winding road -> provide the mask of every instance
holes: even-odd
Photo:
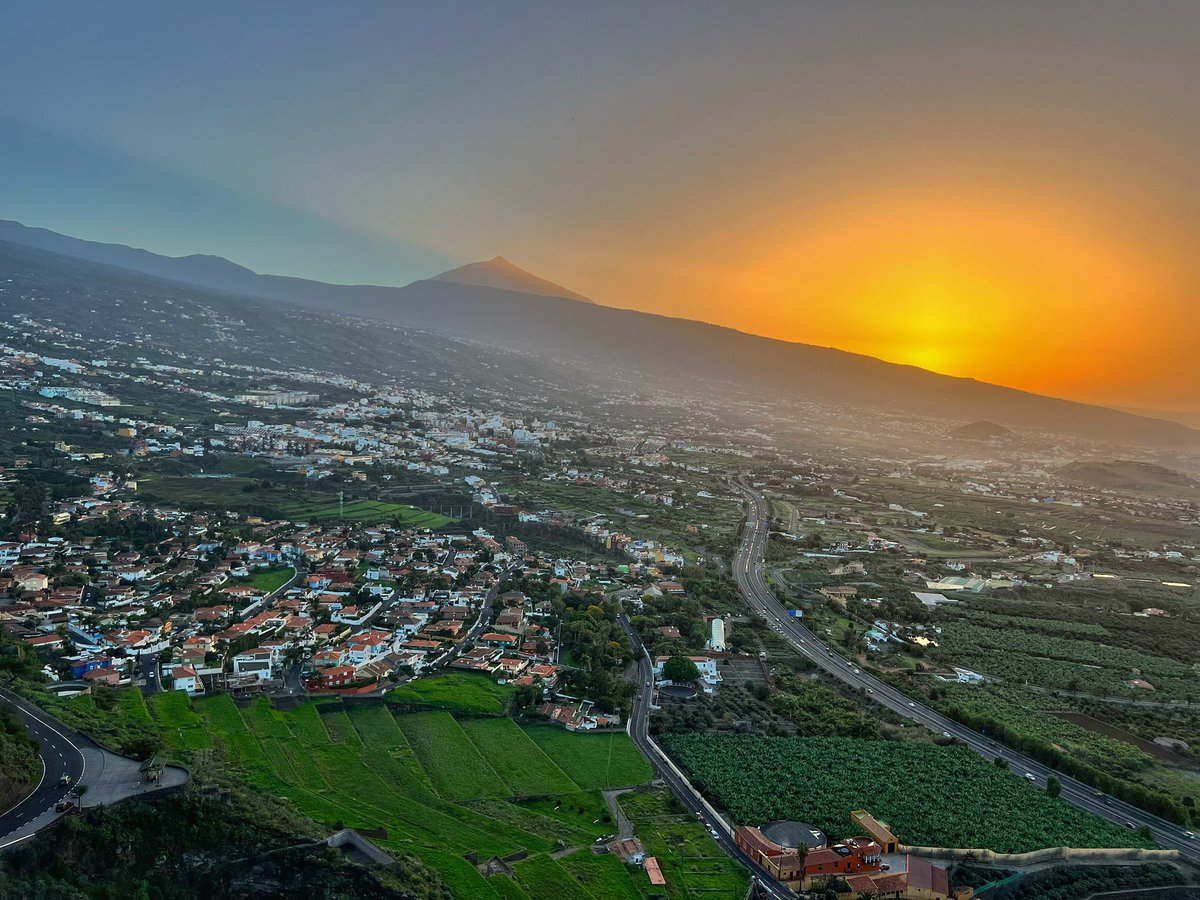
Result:
[[[755,878],[759,896],[764,896],[778,900],[786,900],[795,896],[787,886],[775,880],[765,868],[753,861],[734,843],[731,827],[713,807],[707,803],[649,735],[649,722],[652,711],[653,683],[652,662],[646,649],[631,626],[627,614],[619,616],[619,622],[630,638],[638,658],[638,689],[633,699],[627,729],[630,738],[650,763],[655,773],[672,791],[679,800],[708,830],[721,849],[748,869]]]
[[[791,646],[827,672],[853,688],[862,690],[869,699],[934,732],[952,736],[988,760],[1005,759],[1012,770],[1022,775],[1032,775],[1031,781],[1044,788],[1051,774],[1060,781],[1062,798],[1078,807],[1119,825],[1135,828],[1147,826],[1160,847],[1177,850],[1190,862],[1200,862],[1200,840],[1188,836],[1184,828],[1096,790],[1076,779],[1056,771],[949,718],[860,669],[855,661],[846,659],[825,644],[784,609],[762,576],[762,564],[769,534],[769,506],[763,495],[741,480],[733,482],[746,499],[748,515],[741,544],[734,562],[734,572],[741,592],[751,607]]]
[[[7,691],[0,690],[0,696],[13,711],[25,727],[28,734],[39,742],[43,770],[41,779],[31,794],[0,815],[0,850],[32,836],[29,825],[44,816],[48,822],[58,815],[54,810],[58,802],[65,799],[84,774],[86,766],[85,759],[80,747],[56,725],[51,723],[37,707]],[[65,775],[70,777],[70,785],[62,785],[59,780]]]

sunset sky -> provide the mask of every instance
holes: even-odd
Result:
[[[658,3],[227,3],[175,4],[15,3],[0,14],[0,216],[90,239],[127,243],[170,254],[215,252],[255,269],[342,282],[402,283],[496,253],[605,304],[705,320],[771,336],[828,345],[1049,394],[1130,407],[1200,411],[1200,2],[1150,2]]]

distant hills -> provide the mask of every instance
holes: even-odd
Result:
[[[168,257],[121,245],[84,241],[9,221],[0,221],[1,240],[205,288],[331,311],[385,319],[412,328],[569,365],[573,371],[584,371],[597,383],[632,385],[690,396],[722,396],[735,405],[750,399],[807,401],[949,419],[985,421],[1006,428],[1030,429],[1118,444],[1200,449],[1200,432],[1172,422],[949,376],[834,349],[771,339],[704,323],[597,305],[581,295],[518,268],[502,258],[471,264],[401,287],[332,284],[283,276],[258,274],[222,258],[202,255]]]
[[[964,425],[949,432],[949,436],[965,440],[985,442],[1007,437],[1013,433],[1010,429],[992,422],[984,421],[978,421]]]
[[[1056,470],[1055,474],[1065,482],[1097,489],[1176,496],[1180,493],[1192,493],[1200,489],[1200,483],[1186,475],[1160,465],[1130,460],[1082,461],[1070,463]]]

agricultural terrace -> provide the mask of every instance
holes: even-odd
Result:
[[[437,709],[466,714],[500,715],[504,713],[515,690],[514,686],[497,684],[495,680],[485,675],[470,673],[451,673],[432,677],[419,678],[399,686],[388,693],[387,698],[389,702],[403,707]]]
[[[1054,846],[1093,847],[1153,846],[1139,836],[1048,795],[1015,773],[1000,769],[964,747],[907,744],[847,738],[782,738],[727,734],[679,734],[662,739],[667,750],[739,823],[753,825],[780,819],[809,821],[836,838],[853,835],[848,812],[863,807],[890,824],[901,841],[909,845],[991,849],[1000,852],[1024,852]]]
[[[275,710],[265,697],[241,709],[225,694],[188,702],[180,692],[153,697],[152,711],[170,751],[184,759],[207,738],[216,758],[229,776],[289,802],[301,813],[321,824],[385,830],[382,847],[416,855],[439,872],[456,896],[515,898],[554,896],[593,898],[640,896],[636,884],[645,873],[605,864],[570,864],[545,854],[578,846],[585,855],[596,838],[615,829],[599,790],[617,776],[643,783],[652,774],[624,734],[576,736],[560,730],[558,740],[547,740],[541,729],[525,729],[506,718],[457,719],[445,710],[394,714],[383,703],[344,707],[338,702],[306,703],[290,711]],[[516,878],[482,876],[463,858],[474,851],[481,859],[511,854],[523,849],[532,855],[515,870]],[[536,885],[556,883],[553,894],[540,893]],[[590,775],[582,784],[574,776],[581,771]]]
[[[642,842],[647,854],[657,857],[667,883],[665,893],[668,898],[732,898],[744,896],[748,880],[748,873],[718,847],[698,820],[684,809],[665,787],[627,792],[620,795],[618,802]],[[570,865],[570,856],[563,861]]]

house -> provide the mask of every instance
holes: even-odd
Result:
[[[866,838],[851,838],[829,846],[809,850],[802,856],[795,848],[786,848],[768,838],[757,827],[741,826],[734,831],[735,844],[753,860],[763,866],[775,878],[796,890],[806,890],[831,880],[861,873],[876,873],[881,871],[883,851],[879,844]]]
[[[957,891],[950,890],[948,871],[921,858],[905,855],[905,870],[897,872],[866,873],[847,876],[846,883],[857,894],[872,893],[879,898],[898,898],[902,900],[968,900],[973,894],[972,888],[964,888]]]
[[[700,674],[700,683],[702,690],[706,693],[713,693],[717,685],[721,683],[722,677],[718,669],[716,659],[705,656],[690,656],[689,658],[696,666]],[[654,675],[657,680],[662,680],[663,668],[670,656],[656,656],[654,666]]]
[[[262,681],[271,679],[274,654],[270,649],[260,647],[237,654],[232,658],[233,674],[240,676],[252,676]]]
[[[325,670],[319,674],[316,680],[320,689],[335,689],[348,686],[356,679],[356,669],[352,666],[337,666]]]
[[[120,676],[119,672],[112,668],[94,668],[87,671],[81,676],[81,680],[90,685],[101,683],[116,687],[120,684]]]
[[[489,632],[482,635],[479,639],[480,644],[507,649],[511,649],[519,644],[519,638],[514,635],[495,632]]]
[[[174,667],[172,673],[173,689],[186,691],[190,695],[203,692],[203,687],[195,669],[183,665]]]
[[[100,668],[113,668],[113,658],[101,655],[91,655],[82,657],[71,661],[69,670],[72,678],[79,679],[92,670]]]

